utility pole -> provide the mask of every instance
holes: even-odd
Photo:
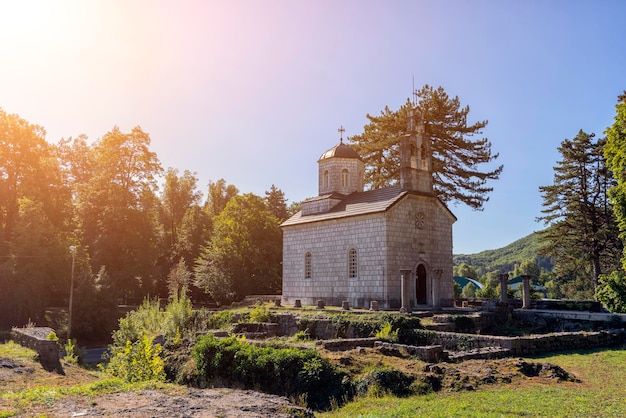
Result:
[[[67,338],[69,341],[71,337],[72,323],[73,297],[74,279],[75,264],[76,246],[70,246],[69,248],[71,252],[72,256],[71,278],[70,283],[69,309],[68,315],[67,334]]]

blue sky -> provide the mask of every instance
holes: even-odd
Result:
[[[413,78],[417,89],[425,84],[440,86],[470,108],[469,121],[489,120],[482,134],[490,140],[504,170],[482,212],[473,211],[463,205],[450,205],[458,220],[454,227],[454,253],[472,253],[501,247],[544,227],[535,221],[542,207],[538,186],[551,184],[561,140],[574,137],[580,129],[600,135],[613,120],[617,95],[626,89],[626,2],[605,0],[501,1],[356,1],[292,0],[236,1],[17,1],[0,0],[0,107],[46,129],[48,142],[83,134],[95,141],[115,125],[126,132],[138,125],[151,136],[152,146],[164,166],[195,172],[203,192],[209,181],[223,178],[243,191],[262,195],[273,184],[284,191],[289,203],[317,195],[317,158],[338,142],[338,126],[344,126],[347,136],[360,133],[367,122],[366,113],[377,114],[387,105],[396,110],[411,94]]]

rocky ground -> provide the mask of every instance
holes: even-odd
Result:
[[[4,412],[15,412],[20,416],[81,417],[109,416],[122,417],[300,417],[313,417],[312,411],[295,405],[285,398],[253,391],[224,388],[202,389],[174,386],[167,389],[105,394],[96,397],[80,396],[71,396],[60,399],[46,399],[45,393],[41,393],[41,399],[27,405],[18,405],[9,398],[10,391],[42,386],[69,386],[96,381],[100,376],[76,366],[64,364],[64,375],[46,371],[36,362],[24,359],[0,358],[0,416]],[[557,366],[531,362],[517,358],[493,360],[470,360],[459,363],[426,364],[407,359],[405,366],[412,369],[436,391],[475,390],[484,385],[521,383],[526,380],[578,385],[576,377]],[[338,355],[344,364],[373,360],[377,356],[374,350],[349,352]],[[404,366],[401,362],[395,366]]]
[[[39,363],[25,359],[12,359],[0,357],[0,417],[5,413],[14,413],[18,416],[74,417],[199,417],[240,417],[245,418],[270,417],[313,417],[313,413],[307,409],[296,406],[286,398],[253,391],[224,388],[210,389],[196,389],[179,386],[162,390],[150,390],[104,394],[97,397],[81,396],[71,396],[56,400],[44,393],[39,394],[37,401],[26,405],[22,403],[18,404],[10,399],[10,391],[46,386],[63,387],[93,382],[98,379],[97,374],[69,364],[63,364],[64,375],[44,370]]]

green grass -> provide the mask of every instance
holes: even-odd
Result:
[[[343,417],[454,417],[458,416],[491,417],[626,417],[626,350],[596,350],[587,352],[556,354],[528,359],[535,362],[555,364],[576,375],[581,381],[580,383],[539,382],[532,380],[508,385],[486,386],[475,392],[456,392],[438,393],[401,399],[391,396],[362,398],[331,412],[318,414],[320,418]]]
[[[12,341],[9,341],[0,345],[0,356],[9,358],[18,359],[35,360],[37,357],[37,353],[33,350],[22,346]]]

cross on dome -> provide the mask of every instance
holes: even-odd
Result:
[[[343,143],[343,132],[345,132],[345,128],[344,130],[343,126],[340,126],[340,128],[338,128],[338,132],[340,133],[340,143]]]

